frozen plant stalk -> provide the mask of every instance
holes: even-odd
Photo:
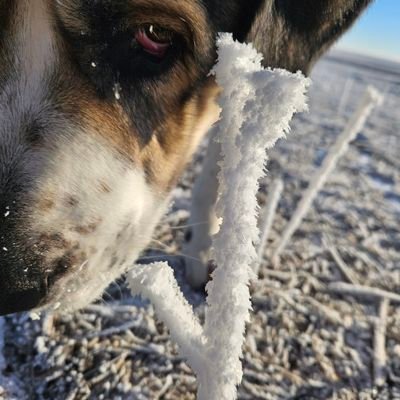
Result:
[[[195,373],[197,373],[204,341],[202,337],[203,333],[203,329],[198,320],[195,316],[192,308],[187,302],[178,286],[172,270],[167,263],[155,263],[148,265],[136,265],[129,273],[127,279],[131,290],[133,294],[142,296],[149,299],[155,308],[157,315],[166,325],[169,329],[173,340],[180,346],[180,350],[187,359]]]
[[[387,365],[386,342],[386,333],[387,327],[388,311],[390,303],[389,299],[382,299],[379,308],[379,317],[375,318],[374,341],[374,369],[373,367],[374,375],[374,382],[375,386],[379,387],[384,386],[387,380]]]
[[[222,159],[220,163],[219,184],[219,194],[216,207],[217,216],[223,219],[219,232],[213,238],[212,258],[216,261],[217,267],[207,288],[208,293],[205,326],[204,330],[207,341],[209,364],[204,372],[204,381],[199,381],[198,400],[230,400],[236,398],[236,388],[242,378],[241,356],[246,323],[249,319],[249,311],[251,307],[249,288],[250,279],[253,275],[252,267],[257,260],[257,253],[254,246],[259,240],[259,232],[257,226],[257,194],[260,180],[265,172],[266,155],[265,150],[270,148],[289,131],[289,123],[296,112],[304,111],[307,107],[305,94],[310,81],[300,73],[294,74],[281,70],[262,69],[262,58],[252,46],[234,42],[231,35],[223,34],[218,41],[219,53],[219,60],[214,69],[217,83],[224,89],[219,102],[222,109],[221,120],[217,129],[216,140],[220,143]]]
[[[375,88],[368,87],[358,108],[343,131],[340,135],[336,142],[330,150],[321,167],[312,178],[309,186],[302,198],[284,232],[281,240],[274,253],[273,257],[276,261],[285,248],[294,233],[298,228],[320,190],[335,167],[341,156],[347,151],[349,144],[363,128],[367,119],[374,108],[382,103],[383,98]]]
[[[257,260],[257,253],[254,245],[260,239],[257,224],[257,194],[260,178],[264,175],[266,158],[265,149],[272,147],[279,138],[289,131],[289,123],[295,113],[306,109],[306,90],[310,81],[299,73],[294,74],[281,70],[264,70],[261,64],[262,57],[250,46],[234,42],[231,35],[223,34],[218,41],[219,51],[219,60],[214,70],[217,82],[224,89],[220,101],[222,108],[222,118],[217,129],[216,138],[220,146],[222,158],[219,176],[219,192],[216,207],[216,214],[222,221],[220,229],[213,239],[213,256],[218,265],[207,288],[208,293],[205,326],[201,327],[179,289],[171,271],[166,265],[158,264],[150,266],[135,267],[129,274],[129,282],[133,293],[140,293],[151,299],[159,316],[168,327],[182,354],[188,361],[198,378],[198,400],[232,400],[236,398],[237,386],[242,380],[241,356],[246,323],[249,319],[250,301],[249,282],[253,275],[252,266]]]
[[[345,83],[339,103],[337,114],[338,115],[340,116],[345,108],[347,104],[349,97],[350,94],[354,84],[354,80],[350,78],[348,78]]]
[[[258,248],[258,261],[255,265],[254,269],[256,274],[258,274],[259,268],[262,261],[264,252],[270,235],[271,230],[274,220],[277,209],[284,187],[283,181],[281,179],[277,178],[273,183],[268,196],[266,205],[262,215],[261,226],[260,225],[261,233],[260,242]]]
[[[215,206],[218,187],[218,182],[217,175],[219,171],[218,163],[220,152],[220,145],[214,141],[214,132],[209,132],[211,133],[208,146],[201,173],[195,182],[192,194],[192,201],[188,225],[191,232],[191,239],[182,247],[182,254],[188,256],[185,260],[186,279],[193,288],[197,288],[204,287],[208,280],[208,268],[207,264],[210,258],[210,250],[212,243],[211,235],[218,231],[220,223],[215,214]]]

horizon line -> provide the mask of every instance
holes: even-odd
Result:
[[[353,47],[344,45],[340,43],[334,45],[331,50],[337,50],[355,54],[357,55],[370,57],[382,60],[387,61],[395,62],[400,64],[400,54],[399,56],[395,55],[391,55],[386,53],[377,52],[373,51],[368,51],[361,49],[356,49]]]

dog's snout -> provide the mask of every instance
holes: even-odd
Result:
[[[4,315],[29,310],[37,307],[47,294],[47,285],[45,276],[32,267],[27,267],[25,262],[21,259],[16,260],[14,256],[8,257],[3,254],[8,252],[6,248],[0,248],[0,315]]]

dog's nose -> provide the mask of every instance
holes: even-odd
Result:
[[[15,246],[6,247],[1,244],[1,239],[7,234],[0,228],[0,315],[4,315],[29,310],[38,306],[47,294],[47,283],[46,278],[40,269],[40,260],[33,255],[24,250],[22,245],[18,244],[17,238],[12,243],[9,239],[6,243],[15,244]]]
[[[37,268],[33,266],[29,268],[23,267],[23,261],[20,263],[14,263],[12,260],[2,257],[0,253],[0,315],[4,315],[18,312],[27,311],[38,306],[47,294],[47,281],[43,274]]]
[[[29,310],[38,306],[47,295],[47,281],[46,277],[42,271],[41,258],[36,248],[28,243],[29,234],[24,231],[25,222],[24,219],[24,213],[18,203],[21,193],[13,192],[3,193],[0,186],[0,315],[4,315]]]
[[[39,305],[45,294],[43,290],[39,287],[36,287],[28,289],[4,292],[1,284],[0,289],[2,291],[0,295],[0,315],[5,315],[29,310]]]

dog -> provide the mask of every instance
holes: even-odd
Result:
[[[0,0],[0,315],[33,309],[52,307],[67,311],[78,309],[100,296],[107,285],[124,273],[150,241],[154,228],[166,209],[170,193],[203,137],[218,118],[219,110],[216,101],[219,91],[209,72],[216,60],[216,38],[218,31],[231,32],[237,40],[252,42],[264,56],[264,65],[307,73],[320,56],[346,31],[372,0],[48,0]]]

